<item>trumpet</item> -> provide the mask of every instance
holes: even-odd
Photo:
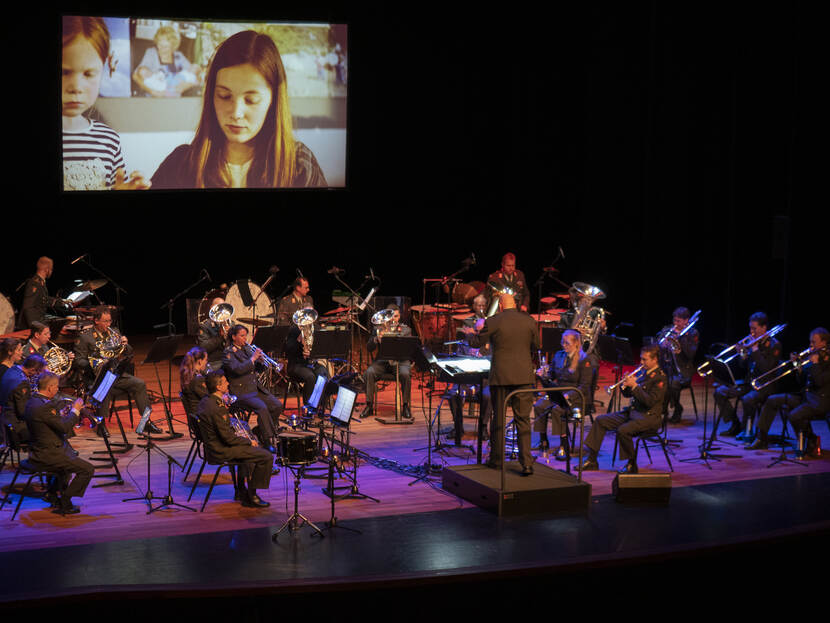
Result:
[[[752,338],[751,334],[740,340],[734,344],[724,349],[717,355],[713,358],[726,364],[742,354],[741,352],[750,349],[767,338],[772,337],[786,328],[787,324],[785,323],[773,327],[759,337]],[[706,361],[698,367],[697,371],[700,376],[708,376],[712,373],[710,361]]]
[[[607,387],[606,388],[606,392],[610,395],[619,387],[629,378],[637,375],[645,369],[645,366],[641,364],[640,366],[628,374],[623,377],[616,383]]]
[[[799,353],[794,355],[794,359],[787,360],[781,363],[774,368],[760,375],[750,382],[754,390],[759,391],[791,373],[800,370],[809,360],[811,356],[827,349],[827,345],[816,348],[808,348]]]
[[[254,356],[258,350],[261,354],[261,358],[262,362],[270,368],[272,368],[277,371],[282,371],[282,364],[268,356],[264,351],[258,347],[252,344],[248,344],[251,350],[250,356]]]

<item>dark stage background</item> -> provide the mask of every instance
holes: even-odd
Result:
[[[506,251],[513,251],[532,285],[562,246],[567,257],[557,264],[563,281],[586,281],[606,290],[611,323],[633,322],[632,338],[658,331],[678,304],[703,310],[702,343],[743,338],[749,313],[764,308],[773,322],[791,323],[782,337],[786,349],[802,350],[810,328],[830,322],[818,301],[826,296],[822,218],[825,193],[818,194],[819,138],[808,106],[817,77],[817,41],[810,33],[817,9],[796,3],[745,7],[719,3],[689,5],[653,2],[570,5],[541,11],[512,3],[487,12],[418,4],[353,8],[308,4],[282,12],[282,4],[259,16],[253,3],[239,15],[198,8],[155,8],[142,3],[140,16],[319,19],[349,23],[349,114],[348,189],[324,191],[60,194],[59,11],[42,14],[41,45],[25,44],[49,79],[32,81],[31,104],[37,122],[14,124],[18,143],[32,150],[20,171],[7,169],[11,187],[22,189],[13,205],[7,204],[7,250],[0,291],[20,305],[14,290],[44,253],[56,259],[51,292],[89,274],[68,263],[82,253],[124,287],[126,333],[147,333],[166,320],[165,301],[196,281],[205,267],[216,282],[248,278],[262,285],[272,264],[282,269],[269,291],[273,297],[302,269],[321,310],[329,309],[328,293],[336,284],[325,271],[335,265],[346,269],[345,279],[356,287],[371,266],[383,280],[383,295],[407,295],[420,304],[422,278],[452,274],[472,251],[478,259],[467,280],[483,280]],[[185,330],[183,298],[173,317],[180,332]],[[88,5],[62,7],[66,13],[95,11]],[[114,302],[109,286],[100,293]]]

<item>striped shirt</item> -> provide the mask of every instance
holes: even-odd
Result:
[[[106,190],[112,188],[117,170],[125,168],[119,135],[105,124],[91,119],[89,128],[81,131],[63,131],[63,156],[64,190]]]

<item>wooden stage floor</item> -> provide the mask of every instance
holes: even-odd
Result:
[[[272,504],[268,509],[247,509],[234,502],[230,476],[222,474],[204,513],[172,507],[149,515],[146,501],[122,501],[146,493],[146,455],[137,447],[119,458],[125,485],[90,488],[78,502],[83,512],[66,518],[52,513],[38,497],[27,497],[15,521],[8,505],[0,512],[1,602],[100,592],[190,590],[224,587],[284,587],[362,579],[430,577],[560,564],[689,549],[830,528],[830,462],[827,458],[769,466],[778,450],[752,452],[720,443],[720,454],[738,455],[718,462],[679,461],[696,456],[703,426],[704,386],[694,385],[701,420],[696,421],[688,391],[683,394],[684,420],[669,429],[669,437],[676,440],[670,507],[632,510],[615,503],[611,494],[613,437],[608,435],[600,459],[601,471],[583,474],[592,487],[591,511],[578,517],[542,517],[500,519],[442,490],[440,473],[415,483],[426,461],[428,398],[418,379],[413,380],[413,425],[384,425],[372,419],[354,423],[352,444],[370,458],[361,462],[358,481],[360,492],[377,499],[347,499],[336,502],[336,516],[340,526],[321,540],[307,527],[272,544],[270,537],[293,511],[293,482],[286,468],[272,478],[270,489],[259,493]],[[331,517],[330,499],[322,492],[326,480],[303,479],[298,510],[322,529]],[[196,469],[185,483],[175,466],[172,493],[175,502],[199,508],[215,468],[208,465],[191,503],[186,501]],[[172,402],[176,429],[186,436],[159,444],[182,464],[190,446],[180,402]],[[167,463],[155,452],[151,459],[150,490],[158,497],[167,491]],[[475,462],[475,455],[463,448],[432,454],[433,465],[461,465]],[[86,427],[71,441],[84,458],[104,444]],[[641,471],[668,471],[662,453],[657,451],[652,466],[641,456]],[[151,390],[159,390],[152,365],[137,369]],[[647,539],[639,529],[625,533],[637,522],[659,528]],[[249,551],[249,567],[242,571],[233,552]],[[379,395],[387,414],[391,412],[392,386]],[[475,419],[466,419],[467,443],[475,444]],[[4,492],[14,474],[7,466],[0,475]],[[825,422],[816,423],[816,431],[823,439],[830,440]],[[413,559],[399,560],[396,548],[418,553]],[[611,382],[610,369],[602,368],[599,388]],[[554,468],[563,466],[548,455],[536,459]],[[16,574],[16,562],[41,571]],[[443,429],[452,423],[446,405],[441,415]],[[153,419],[161,424],[163,407],[156,402]],[[537,544],[548,539],[550,550],[542,556]],[[149,575],[136,572],[134,564],[153,568]],[[109,428],[115,438],[118,429],[113,421]],[[287,412],[293,411],[295,400],[290,398]],[[129,441],[138,442],[137,435],[128,432]],[[383,543],[394,534],[390,550]],[[173,396],[179,392],[174,373]],[[608,398],[600,388],[598,401]],[[111,482],[103,477],[92,484]]]

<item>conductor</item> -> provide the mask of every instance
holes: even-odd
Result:
[[[487,463],[488,467],[501,469],[504,458],[505,397],[514,390],[535,387],[534,366],[531,353],[539,349],[539,339],[536,324],[531,316],[517,309],[514,296],[502,293],[499,297],[499,306],[502,311],[477,325],[478,333],[471,335],[471,346],[480,347],[487,343],[491,344],[492,357],[489,380],[494,416],[492,423],[490,457]],[[525,392],[512,397],[510,401],[518,431],[519,460],[522,467],[521,476],[533,475],[533,458],[530,447],[531,443],[530,415],[533,403],[533,393]]]

